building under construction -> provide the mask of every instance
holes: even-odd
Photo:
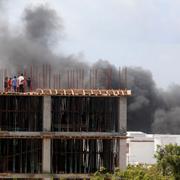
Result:
[[[103,167],[112,172],[116,166],[125,169],[126,163],[126,133],[127,111],[127,96],[131,95],[131,90],[122,89],[113,90],[101,89],[37,89],[36,91],[23,93],[0,93],[0,178],[48,178],[52,177],[57,178],[88,178],[90,174]]]

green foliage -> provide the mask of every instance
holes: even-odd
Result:
[[[170,144],[168,145],[162,146],[158,146],[157,149],[155,156],[155,157],[157,160],[157,164],[159,169],[163,175],[173,175],[177,180],[180,179],[180,145],[179,147],[176,143],[175,145]]]
[[[155,180],[153,179],[160,180],[170,180],[170,177],[166,178],[168,177],[163,177],[158,170],[158,168],[154,165],[144,165],[140,164],[138,165],[129,165],[126,170],[127,171],[121,172],[122,171],[115,172],[116,177],[121,177],[122,179],[133,180]]]
[[[114,174],[100,171],[95,172],[91,179],[94,180],[105,180],[103,179],[109,180],[107,179],[116,180],[174,180],[174,178],[170,176],[163,176],[158,169],[156,165],[143,165],[141,164],[137,165],[129,165],[125,171],[122,171],[117,168],[116,167]]]
[[[100,166],[100,170],[95,172],[91,179],[94,180],[101,180],[108,179],[112,179],[112,174],[108,173],[109,172],[105,169],[107,168],[101,167]]]
[[[143,164],[135,165],[129,165],[125,171],[121,171],[120,169],[116,168],[114,172],[115,173],[108,173],[106,169],[102,167],[101,167],[99,171],[95,172],[91,179],[94,180],[109,180],[107,179],[116,180],[180,180],[180,146],[170,144],[163,147],[162,146],[158,146],[155,156],[157,160],[157,164],[153,165],[147,165]]]

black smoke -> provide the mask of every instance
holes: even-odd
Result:
[[[154,114],[154,120],[152,126],[152,128],[153,132],[157,132],[161,134],[162,133],[166,133],[179,134],[180,132],[179,128],[180,126],[180,86],[178,85],[172,85],[174,86],[170,86],[168,91],[165,92],[161,91],[161,96],[163,100],[163,106],[159,106],[156,110]]]
[[[28,8],[26,9],[24,14],[25,30],[26,37],[31,40],[37,43],[39,43],[43,46],[51,46],[55,43],[57,43],[59,38],[62,36],[63,36],[63,24],[62,20],[53,9],[49,9],[45,6],[40,6],[35,9],[31,8]]]
[[[123,77],[123,73],[119,75],[119,69],[106,60],[99,60],[91,66],[87,63],[85,61],[81,56],[72,54],[67,56],[62,53],[61,49],[59,54],[53,52],[56,44],[61,45],[64,34],[65,27],[64,27],[62,18],[57,13],[54,9],[52,9],[45,5],[35,7],[29,7],[24,10],[21,25],[17,27],[12,27],[12,25],[7,22],[5,13],[1,13],[4,16],[0,16],[0,66],[7,67],[13,72],[17,71],[19,66],[23,66],[25,68],[33,64],[37,66],[42,64],[49,63],[54,71],[58,71],[65,72],[65,69],[81,68],[85,70],[85,83],[89,83],[88,69],[98,69],[98,75],[96,85],[97,88],[112,88],[127,87],[132,90],[133,95],[128,100],[128,130],[132,130],[152,133],[180,133],[179,124],[180,126],[180,86],[176,85],[172,86],[169,91],[165,91],[158,89],[150,71],[137,67],[127,67],[127,77]],[[4,1],[0,0],[0,8],[1,12],[4,10],[3,3]],[[127,79],[127,85],[119,79]],[[64,78],[65,82],[68,79]]]
[[[153,121],[153,116],[154,112],[159,105],[160,100],[158,94],[155,83],[153,80],[151,72],[145,70],[141,68],[128,68],[128,88],[132,89],[133,95],[133,96],[129,98],[128,115],[128,128],[131,130],[138,130],[142,131],[151,132],[151,125]]]
[[[21,27],[11,27],[12,30],[5,31],[1,33],[0,38],[0,61],[1,65],[9,68],[13,71],[16,71],[19,66],[25,68],[33,64],[37,66],[41,64],[51,63],[53,69],[64,70],[64,67],[69,68],[73,68],[81,66],[82,68],[86,68],[87,65],[81,60],[79,60],[79,56],[71,54],[67,56],[62,53],[58,55],[53,52],[54,43],[61,39],[64,33],[64,30],[62,20],[57,14],[55,10],[52,9],[45,5],[37,7],[29,7],[25,9],[23,14]],[[5,23],[2,25],[5,26]]]

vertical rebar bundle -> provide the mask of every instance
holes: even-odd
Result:
[[[1,139],[0,142],[0,172],[7,173],[38,173],[42,172],[42,142],[41,140],[33,139]]]
[[[42,120],[43,116],[42,111],[42,97],[24,96],[0,96],[0,130],[5,131],[42,131]]]
[[[56,70],[52,70],[51,65],[49,64],[44,64],[41,66],[37,66],[33,65],[25,68],[19,67],[17,71],[13,72],[8,69],[4,68],[5,69],[0,69],[0,90],[3,91],[4,89],[4,81],[5,77],[13,78],[14,74],[18,77],[22,72],[26,80],[27,79],[30,78],[31,80],[31,90],[34,90],[38,88],[46,89],[49,88],[54,88],[58,89],[63,88],[67,89],[71,88],[76,89],[82,88],[97,89],[105,88],[108,89],[122,89],[127,88],[127,68],[120,68],[116,71],[111,68],[101,68],[83,69],[77,68],[79,69],[65,69],[60,71]],[[28,84],[25,84],[25,90],[27,90],[26,85]]]

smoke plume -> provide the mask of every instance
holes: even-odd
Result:
[[[132,89],[133,95],[133,96],[129,98],[129,100],[128,105],[129,103],[128,112],[128,128],[131,130],[138,130],[142,131],[151,132],[151,125],[153,121],[153,115],[155,111],[159,105],[161,100],[158,95],[158,91],[156,87],[155,83],[153,80],[151,72],[144,70],[141,68],[128,68],[128,88]]]
[[[5,6],[4,5],[5,1],[4,0],[0,0],[0,32],[3,32],[2,33],[6,31],[6,19],[4,14],[5,12]],[[1,33],[0,34],[1,37]]]
[[[154,132],[160,133],[164,133],[179,134],[180,132],[179,128],[180,122],[180,100],[179,102],[180,96],[180,86],[178,85],[172,85],[167,92],[163,92],[162,90],[161,95],[163,100],[163,104],[157,108],[157,109],[154,114],[154,120],[152,126],[153,133]]]
[[[54,45],[62,42],[60,41],[64,34],[64,27],[62,18],[58,15],[56,11],[44,5],[37,7],[29,7],[25,9],[23,14],[21,28],[12,27],[11,25],[7,23],[5,16],[0,16],[0,65],[9,69],[13,72],[17,72],[18,66],[25,68],[33,64],[37,66],[47,63],[51,64],[53,70],[64,72],[66,69],[81,68],[85,70],[85,83],[88,83],[88,75],[87,73],[90,68],[98,69],[97,88],[119,88],[120,84],[119,75],[119,69],[106,60],[99,60],[91,66],[85,62],[82,56],[76,55],[70,55],[66,56],[62,52],[57,55],[53,51]],[[133,96],[128,99],[128,130],[132,130],[157,133],[180,133],[179,124],[180,126],[180,86],[175,85],[171,87],[169,91],[164,91],[157,88],[152,76],[152,73],[139,67],[128,67],[127,69],[127,87],[132,90]],[[0,0],[0,8],[2,11],[4,1]],[[126,85],[121,84],[121,87],[126,87]],[[66,81],[66,79],[62,77],[62,81]],[[106,80],[110,78],[110,82]],[[10,31],[8,27],[11,27]]]
[[[28,38],[29,39],[37,43],[39,43],[43,46],[49,46],[55,43],[57,43],[58,39],[58,36],[62,36],[63,32],[63,23],[61,18],[57,15],[56,11],[55,11],[44,6],[40,6],[35,9],[31,8],[27,8],[25,11],[24,22],[25,20],[25,33]]]
[[[80,66],[85,68],[86,64],[82,60],[80,61],[78,55],[72,55],[66,56],[62,54],[56,55],[52,50],[54,46],[53,46],[57,39],[63,36],[63,26],[62,19],[57,15],[56,11],[46,6],[42,5],[42,6],[32,8],[32,7],[25,8],[22,23],[22,28],[18,30],[18,34],[16,30],[12,31],[4,32],[0,37],[0,57],[2,65],[9,68],[13,71],[17,71],[17,68],[20,66],[24,68],[33,64],[40,65],[47,63],[51,63],[53,69],[64,70],[64,67],[71,68]]]

